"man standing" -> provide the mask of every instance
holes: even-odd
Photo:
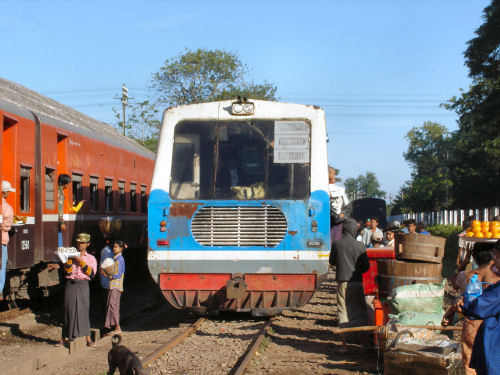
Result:
[[[365,246],[369,246],[371,242],[371,239],[372,235],[376,233],[383,237],[383,233],[381,229],[378,228],[378,218],[374,217],[372,217],[370,223],[370,227],[364,229],[362,237],[362,242],[363,242]]]
[[[330,253],[329,262],[332,266],[336,266],[337,298],[339,328],[353,327],[366,325],[367,319],[366,305],[362,280],[362,274],[369,270],[369,262],[364,245],[359,241],[355,240],[355,236],[357,227],[357,223],[354,219],[348,218],[343,221],[343,238],[333,242]],[[346,344],[345,336],[342,334],[342,351],[346,350],[345,344]]]
[[[342,238],[342,224],[344,217],[344,208],[349,202],[345,192],[345,188],[341,186],[336,183],[336,171],[334,167],[329,166],[329,190],[330,200],[331,232],[330,230],[331,238],[331,242]]]
[[[8,249],[9,235],[8,233],[12,226],[14,217],[13,208],[8,204],[6,199],[10,192],[15,192],[11,185],[8,181],[2,181],[2,219],[3,217],[2,226],[2,245],[0,277],[0,300],[3,300],[3,291],[5,283],[6,275],[6,270],[8,254]]]

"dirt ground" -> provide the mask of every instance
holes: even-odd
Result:
[[[363,351],[358,344],[347,344],[347,353],[340,353],[340,338],[332,333],[332,328],[337,327],[336,298],[336,284],[333,280],[334,276],[331,272],[319,290],[315,294],[309,303],[298,310],[285,312],[273,322],[273,328],[269,337],[262,345],[246,372],[247,375],[268,374],[278,375],[313,374],[377,374],[377,349]],[[381,362],[379,368],[382,373]],[[372,337],[368,335],[368,340]]]
[[[333,335],[332,330],[337,324],[335,285],[332,274],[330,274],[308,304],[298,310],[285,312],[274,320],[269,337],[265,339],[246,372],[251,375],[262,374],[377,374],[377,350],[362,351],[360,345],[348,344],[348,353],[340,353],[340,338]],[[166,354],[153,365],[151,371],[156,374],[201,374],[205,373],[222,374],[227,372],[249,343],[263,322],[254,321],[247,315],[225,317],[223,313],[219,318],[209,322],[194,336],[186,340],[186,344],[192,343],[192,348]],[[194,319],[183,312],[172,308],[164,301],[156,284],[149,280],[127,288],[122,301],[122,317],[123,343],[143,359],[163,343],[176,334]],[[59,349],[53,347],[54,341],[60,337],[61,321],[60,307],[39,310],[14,322],[9,322],[0,339],[0,355],[5,364],[23,360],[29,353]],[[98,341],[95,348],[83,348],[79,352],[36,372],[40,374],[105,374],[107,370],[107,353],[111,347],[110,336]],[[102,317],[98,310],[99,296],[96,292],[93,298],[92,327],[102,327]],[[175,365],[173,361],[178,356],[179,365]],[[206,363],[219,364],[214,367],[207,366]],[[204,344],[194,345],[203,338]]]

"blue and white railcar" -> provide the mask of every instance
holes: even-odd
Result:
[[[148,256],[149,269],[168,301],[177,308],[248,311],[257,314],[270,313],[303,305],[311,298],[320,280],[328,271],[329,239],[329,211],[327,141],[324,110],[314,106],[255,100],[236,100],[171,107],[164,113],[148,208],[149,251]]]

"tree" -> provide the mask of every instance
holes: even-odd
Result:
[[[152,104],[147,100],[141,102],[132,104],[127,107],[128,115],[128,119],[126,125],[126,134],[147,148],[154,152],[157,150],[158,137],[160,128],[160,122],[157,117],[159,112],[154,104]],[[117,129],[122,129],[121,109],[114,107],[113,110],[118,121],[116,125]]]
[[[195,51],[188,50],[179,56],[167,60],[158,72],[154,73],[151,83],[151,88],[157,93],[157,102],[170,106],[206,102],[220,100],[233,99],[237,96],[267,100],[276,100],[276,87],[267,82],[256,84],[245,80],[248,69],[240,60],[236,54],[222,50],[213,50],[199,49]]]
[[[351,200],[354,199],[370,197],[381,198],[387,194],[384,191],[380,190],[380,185],[376,176],[373,172],[367,171],[364,176],[360,175],[356,178],[347,178],[344,184],[346,189],[346,193]]]
[[[409,142],[408,150],[404,153],[404,157],[410,165],[412,169],[412,181],[407,182],[400,192],[395,205],[400,207],[404,210],[417,211],[434,211],[447,208],[451,205],[450,192],[452,185],[450,175],[448,162],[451,149],[450,135],[446,128],[438,123],[430,122],[426,122],[420,127],[414,127],[408,132],[406,137]]]
[[[453,182],[453,194],[458,205],[462,207],[479,207],[500,205],[500,143],[500,0],[493,0],[489,6],[484,9],[483,17],[484,22],[476,32],[476,37],[468,42],[468,47],[465,53],[465,62],[469,69],[469,75],[474,80],[468,91],[462,91],[460,96],[451,98],[448,103],[444,104],[447,109],[454,110],[459,116],[458,124],[459,128],[453,137],[455,155],[450,166]]]

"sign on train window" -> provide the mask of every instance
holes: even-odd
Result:
[[[31,168],[29,167],[21,166],[20,173],[20,211],[25,212],[30,212],[30,184]]]
[[[274,138],[274,163],[309,163],[310,136],[310,127],[305,121],[275,121]]]

